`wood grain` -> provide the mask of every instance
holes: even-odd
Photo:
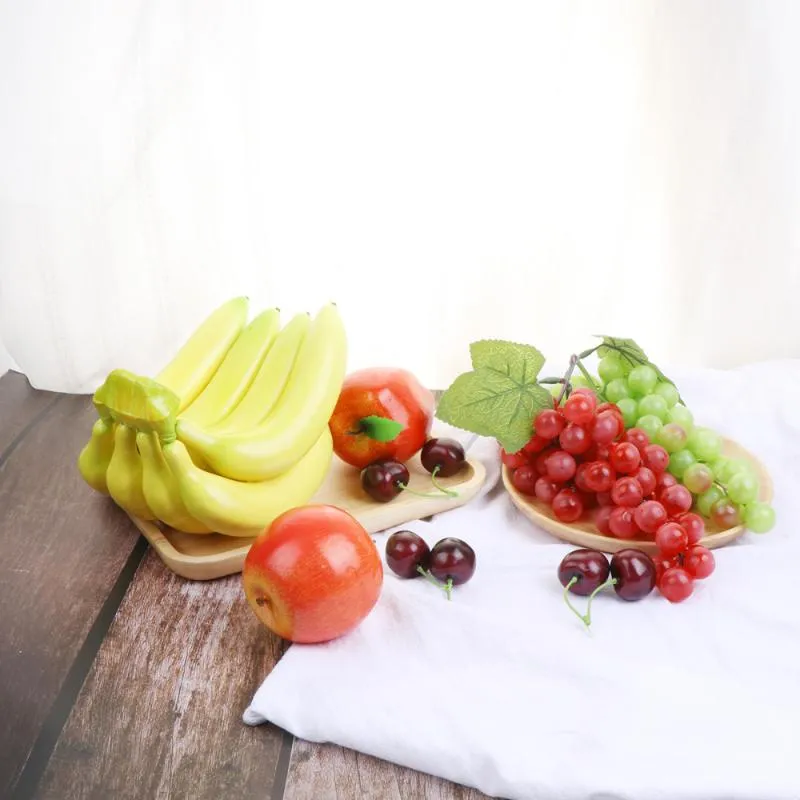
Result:
[[[15,372],[8,372],[0,378],[0,459],[4,458],[5,451],[15,442],[26,427],[37,420],[59,398],[58,394],[33,389],[25,377]]]
[[[151,550],[145,557],[90,672],[60,738],[39,788],[38,797],[63,798],[173,798],[270,797],[284,733],[274,726],[247,727],[240,719],[255,690],[284,651],[286,645],[262,627],[245,602],[239,576],[203,583],[190,583],[172,574]]]
[[[488,797],[481,792],[403,767],[345,748],[330,744],[318,744],[296,739],[293,746],[284,800],[412,800],[481,800]]]
[[[52,705],[96,617],[139,536],[125,514],[83,484],[74,462],[88,435],[95,413],[87,397],[41,394],[20,383],[21,377],[11,374],[0,380],[0,438],[7,443],[7,455],[0,467],[0,547],[4,556],[0,565],[0,606],[4,611],[0,649],[0,797],[15,785]]]

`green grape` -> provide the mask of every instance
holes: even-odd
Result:
[[[697,510],[706,518],[710,518],[712,506],[719,500],[723,499],[726,496],[724,491],[717,485],[712,485],[707,491],[703,493],[697,498],[696,503]]]
[[[553,384],[549,386],[550,394],[556,399],[561,392],[562,385],[560,384]]]
[[[712,467],[718,481],[727,486],[734,476],[740,473],[744,473],[754,475],[753,468],[749,462],[739,459],[732,459],[724,457],[720,457],[713,462]]]
[[[604,383],[608,383],[617,378],[623,378],[625,374],[623,366],[619,358],[615,355],[609,354],[600,360],[597,367],[599,376]]]
[[[637,421],[635,427],[639,428],[645,432],[651,441],[654,441],[660,428],[662,427],[662,422],[656,415],[643,415]]]
[[[638,408],[640,415],[654,415],[663,421],[666,421],[667,415],[669,409],[666,400],[658,394],[650,394],[642,398],[639,402]]]
[[[668,467],[668,471],[680,480],[687,468],[696,462],[696,458],[692,452],[686,449],[683,449],[671,454]]]
[[[746,470],[742,470],[733,475],[728,482],[726,488],[729,496],[736,504],[748,504],[753,502],[758,498],[759,484],[755,476]]]
[[[655,370],[647,364],[643,364],[633,368],[628,376],[628,386],[632,393],[642,395],[649,395],[654,389],[658,380],[658,376]]]
[[[675,406],[679,400],[679,393],[674,384],[667,382],[659,382],[655,388],[653,393],[662,397],[665,399],[668,408]]]
[[[709,462],[713,462],[719,458],[722,443],[721,438],[716,432],[710,429],[702,427],[697,427],[690,433],[687,446],[695,455],[700,461]]]
[[[687,435],[683,428],[675,423],[668,423],[659,429],[655,438],[655,442],[665,448],[668,453],[674,453],[685,448],[687,440]]]
[[[626,429],[629,428],[634,427],[639,415],[638,410],[638,405],[636,399],[625,397],[616,402],[622,414]]]
[[[694,426],[693,415],[685,406],[677,405],[668,410],[668,421],[679,424],[689,435],[692,431]]]
[[[627,382],[624,378],[618,378],[611,380],[605,388],[605,395],[608,401],[612,403],[616,403],[624,397],[630,397],[630,391]]]
[[[717,480],[725,485],[735,472],[735,466],[730,458],[724,457],[719,457],[711,463],[711,465]]]
[[[581,374],[577,374],[572,376],[570,380],[573,388],[579,388],[583,387],[592,389],[601,384],[600,380],[594,376],[590,376],[594,382],[594,386]]]
[[[770,531],[774,525],[776,516],[774,510],[768,503],[756,502],[748,505],[745,510],[744,521],[747,528],[753,532],[761,534]]]
[[[711,469],[707,464],[695,463],[687,467],[683,474],[682,479],[683,484],[694,494],[701,494],[707,491],[712,487],[714,479],[714,475]]]

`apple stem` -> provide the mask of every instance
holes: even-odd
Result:
[[[433,576],[431,572],[418,565],[417,568],[417,572],[436,587],[445,591],[448,600],[451,600],[451,592],[453,585],[452,578],[449,578],[446,584],[442,584]]]

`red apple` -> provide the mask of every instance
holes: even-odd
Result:
[[[404,463],[422,448],[431,429],[435,404],[433,394],[421,385],[414,375],[405,370],[397,368],[371,368],[354,372],[346,377],[336,406],[329,422],[336,455],[347,463],[360,469],[379,459],[389,459]]]
[[[339,637],[356,627],[374,607],[380,594],[383,578],[383,568],[376,546],[362,525],[346,511],[330,505],[311,505],[290,510],[275,519],[271,525],[255,539],[245,559],[242,578],[246,597],[252,609],[265,626],[282,638],[299,643],[319,643]]]

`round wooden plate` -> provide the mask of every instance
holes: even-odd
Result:
[[[636,547],[652,555],[656,554],[657,550],[654,542],[645,538],[625,540],[599,534],[591,516],[576,523],[567,524],[556,519],[550,507],[536,499],[520,493],[513,486],[508,468],[503,466],[502,472],[503,482],[513,502],[533,523],[562,540],[580,547],[591,548],[610,553],[629,547]],[[760,484],[759,500],[770,503],[773,496],[773,486],[771,478],[763,464],[751,453],[734,441],[723,438],[722,455],[749,461],[755,468]],[[713,549],[730,543],[743,534],[746,529],[743,524],[727,529],[719,529],[710,520],[706,520],[706,535],[700,543]]]

